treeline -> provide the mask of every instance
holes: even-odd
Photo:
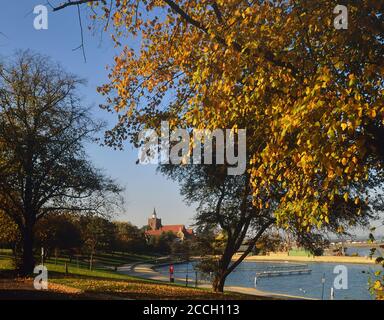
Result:
[[[158,237],[154,237],[148,238],[145,233],[147,226],[140,228],[128,222],[116,222],[102,217],[94,216],[82,216],[64,213],[48,215],[39,220],[35,227],[34,234],[35,232],[34,252],[35,256],[40,254],[42,247],[46,258],[65,256],[72,260],[75,255],[79,255],[88,256],[91,262],[95,254],[102,253],[111,253],[115,252],[124,253],[164,255],[168,255],[178,250],[177,237],[172,233],[165,233]],[[0,247],[5,248],[12,249],[15,257],[17,259],[21,244],[21,237],[16,225],[4,215],[0,214]]]

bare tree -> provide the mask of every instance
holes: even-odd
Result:
[[[101,123],[92,120],[87,109],[82,106],[77,90],[84,81],[73,75],[66,72],[59,66],[51,62],[47,57],[27,51],[17,53],[13,60],[0,65],[0,209],[16,223],[21,233],[22,245],[22,256],[20,270],[22,274],[32,273],[34,266],[33,248],[34,240],[34,227],[37,221],[48,213],[65,210],[71,212],[102,214],[113,212],[113,208],[121,202],[120,194],[121,188],[90,163],[84,150],[84,144],[102,127]]]

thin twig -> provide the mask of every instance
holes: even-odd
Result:
[[[84,60],[85,64],[87,61],[85,51],[84,40],[84,36],[82,22],[80,8],[79,4],[77,5],[78,13],[79,23],[81,34],[81,43],[78,47],[73,49],[73,51],[75,51],[81,48],[82,50]]]

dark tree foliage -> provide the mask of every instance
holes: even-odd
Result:
[[[90,142],[93,135],[102,127],[101,123],[92,120],[88,109],[84,107],[78,94],[78,88],[84,81],[67,72],[44,56],[27,51],[17,53],[14,58],[0,64],[0,208],[19,228],[22,243],[20,273],[29,275],[35,266],[33,253],[34,239],[34,228],[37,222],[46,215],[57,211],[99,213],[113,212],[113,207],[120,202],[119,194],[121,190],[114,182],[91,164],[84,150],[84,142]]]

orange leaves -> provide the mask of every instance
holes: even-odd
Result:
[[[299,6],[286,1],[278,8],[265,1],[249,3],[232,0],[216,1],[226,22],[222,23],[208,1],[193,1],[181,0],[176,2],[198,25],[171,10],[163,1],[148,1],[145,7],[140,7],[138,18],[143,23],[136,23],[136,1],[121,1],[113,22],[118,31],[114,34],[116,40],[122,35],[127,39],[139,34],[138,48],[123,49],[110,75],[110,83],[100,88],[100,92],[108,96],[121,113],[132,107],[129,117],[133,132],[137,127],[150,125],[171,117],[174,125],[193,126],[210,129],[221,128],[247,128],[250,157],[249,170],[252,176],[255,205],[265,207],[265,195],[270,196],[272,190],[278,190],[282,196],[279,214],[288,218],[300,214],[307,227],[327,223],[328,215],[323,204],[330,208],[333,201],[340,200],[351,182],[362,182],[373,164],[367,162],[368,142],[367,126],[383,121],[383,74],[382,57],[369,47],[376,40],[367,33],[370,43],[360,43],[347,32],[334,33],[323,27],[332,23],[329,14],[318,1],[302,1]],[[367,63],[367,57],[378,64],[374,68]],[[287,204],[289,211],[282,213]]]
[[[372,119],[375,119],[377,117],[377,113],[376,110],[372,109],[371,109],[368,114],[370,115],[368,116]]]
[[[115,298],[118,296],[123,298],[144,299],[175,299],[180,298],[187,299],[206,299],[219,298],[218,294],[212,292],[191,288],[187,288],[179,286],[175,286],[160,283],[156,284],[143,280],[128,280],[96,279],[65,278],[67,279],[53,279],[53,281],[73,288],[77,288],[78,290],[71,289],[76,293],[85,292],[89,293],[106,295],[111,294]]]
[[[344,132],[348,127],[348,124],[346,123],[341,123],[341,127]]]

